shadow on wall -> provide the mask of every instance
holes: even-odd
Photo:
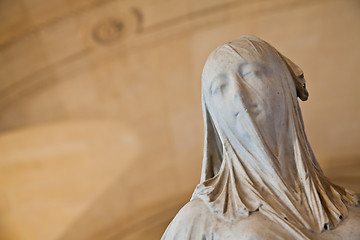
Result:
[[[190,199],[193,188],[183,192],[177,192],[174,188],[178,183],[167,174],[163,172],[171,172],[171,167],[161,169],[151,164],[145,167],[140,164],[134,164],[125,175],[119,178],[97,199],[92,204],[59,239],[59,240],[76,239],[106,239],[110,240],[114,239],[159,239],[169,223],[179,210]],[[139,181],[139,177],[146,179],[146,183]]]

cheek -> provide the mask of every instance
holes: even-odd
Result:
[[[283,91],[281,86],[276,86],[273,84],[268,84],[262,82],[255,87],[253,90],[243,95],[247,97],[243,100],[245,105],[248,111],[252,118],[259,122],[259,123],[264,124],[264,121],[272,121],[278,114],[282,114],[282,110],[284,106],[285,99]]]
[[[211,105],[214,110],[213,114],[217,115],[217,118],[220,119],[230,125],[233,126],[244,116],[246,112],[246,108],[243,104],[243,96],[241,96],[242,92],[235,86],[229,86],[220,91],[215,94],[211,95]]]
[[[242,104],[240,104],[244,107],[251,117],[255,118],[262,114],[266,110],[267,106],[267,102],[264,98],[264,90],[261,88],[264,86],[252,86],[246,85],[248,86],[243,86],[241,90],[239,90],[238,95]]]

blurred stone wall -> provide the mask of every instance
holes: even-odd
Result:
[[[42,239],[159,239],[169,221],[189,198],[199,180],[202,156],[203,129],[200,99],[200,82],[202,69],[208,55],[216,46],[245,34],[252,34],[264,39],[304,69],[310,99],[301,105],[308,137],[316,155],[330,177],[340,183],[359,191],[360,147],[360,84],[358,70],[360,66],[360,2],[356,0],[254,0],[195,1],[153,0],[16,0],[1,0],[0,6],[0,238],[9,240]]]

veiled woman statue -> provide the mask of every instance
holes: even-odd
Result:
[[[182,208],[166,230],[162,238],[164,240],[284,239],[360,239],[360,222],[359,195],[332,183],[327,178],[316,160],[306,136],[300,108],[297,99],[306,100],[308,95],[302,70],[266,42],[254,36],[245,36],[220,46],[213,51],[208,58],[203,71],[202,80],[202,104],[205,127],[205,135],[203,164],[200,183],[194,192],[191,201]]]

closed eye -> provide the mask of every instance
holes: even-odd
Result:
[[[211,92],[213,95],[216,94],[220,93],[218,92],[223,92],[223,91],[227,84],[225,83],[218,85],[214,87],[212,87]]]
[[[251,79],[252,78],[262,77],[262,76],[267,74],[268,72],[268,71],[267,67],[260,63],[244,63],[239,66],[239,72],[242,76],[242,77]]]
[[[249,72],[246,72],[242,74],[244,78],[245,77],[248,77],[256,75],[255,72],[251,71],[247,71]]]
[[[225,79],[223,75],[218,76],[220,77],[215,78],[212,84],[211,85],[210,90],[212,95],[214,95],[224,91],[228,84],[228,81],[226,77]]]

